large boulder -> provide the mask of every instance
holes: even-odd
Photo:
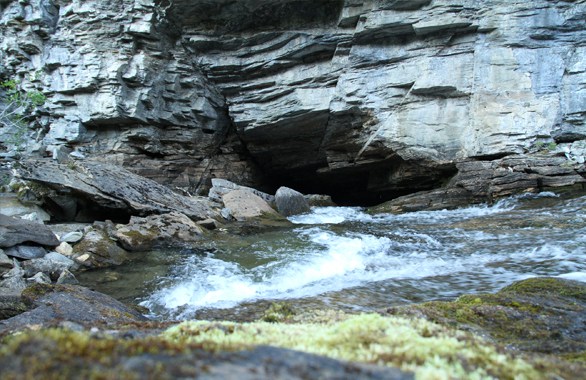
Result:
[[[19,330],[31,325],[55,325],[64,321],[76,323],[85,326],[101,325],[105,326],[146,320],[147,319],[135,310],[108,296],[79,286],[69,285],[34,284],[23,291],[22,296],[24,302],[30,310],[0,322],[0,332]]]
[[[233,190],[222,196],[222,200],[226,208],[230,210],[230,214],[238,221],[244,221],[249,219],[267,216],[279,216],[278,214],[267,202],[257,195],[247,190]]]
[[[70,164],[60,164],[51,160],[30,160],[22,163],[19,173],[22,179],[35,182],[47,187],[48,191],[43,191],[42,197],[49,199],[66,196],[77,200],[85,218],[91,218],[93,213],[104,218],[127,217],[131,215],[144,216],[154,214],[168,213],[173,211],[180,212],[195,220],[201,220],[216,216],[216,212],[212,209],[210,201],[202,197],[189,197],[178,194],[168,188],[153,181],[135,174],[119,166],[93,161],[77,161]],[[59,203],[48,201],[52,204]]]
[[[127,252],[119,246],[110,236],[109,230],[113,229],[113,225],[103,225],[97,222],[84,236],[82,240],[73,247],[73,252],[71,256],[77,263],[87,268],[101,268],[115,265],[119,265],[123,263],[128,259]]]
[[[121,246],[125,249],[131,251],[143,251],[148,250],[159,244],[170,245],[175,245],[185,243],[193,243],[202,239],[203,229],[185,215],[176,212],[160,215],[153,215],[145,217],[132,217],[129,223],[125,225],[117,225],[113,235]]]
[[[26,242],[31,242],[46,246],[53,247],[59,245],[59,241],[53,232],[48,228],[42,224],[19,219],[1,214],[0,215],[0,248],[5,248],[14,246]]]
[[[277,191],[275,195],[275,201],[278,212],[282,215],[286,217],[299,214],[306,213],[310,211],[310,207],[306,199],[303,194],[297,191],[287,187],[280,187]]]
[[[226,194],[232,191],[237,190],[245,190],[250,192],[258,196],[270,204],[275,201],[275,197],[271,195],[250,187],[239,185],[233,182],[224,179],[216,178],[211,179],[212,186],[209,191],[208,196],[213,201],[220,203],[222,202],[222,197]]]

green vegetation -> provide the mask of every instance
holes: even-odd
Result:
[[[478,379],[492,377],[504,379],[538,378],[542,376],[538,370],[522,359],[514,357],[478,338],[464,332],[450,329],[422,319],[408,319],[397,317],[386,317],[376,314],[364,314],[348,317],[341,321],[330,323],[308,323],[286,324],[259,322],[241,324],[228,322],[185,322],[168,330],[164,335],[175,343],[197,344],[210,351],[241,350],[256,345],[270,345],[312,353],[338,359],[398,367],[404,370],[415,372],[417,378],[461,378]]]
[[[43,105],[46,101],[46,97],[42,92],[35,90],[25,90],[20,87],[20,83],[15,78],[0,82],[0,89],[4,90],[5,94],[4,100],[5,104],[4,108],[0,112],[0,127],[4,127],[8,130],[5,134],[4,142],[9,145],[14,147],[19,151],[26,142],[26,135],[31,115],[35,109]],[[38,72],[35,76],[35,80],[38,80]]]

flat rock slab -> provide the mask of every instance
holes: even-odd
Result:
[[[146,320],[147,319],[135,310],[106,295],[80,286],[68,285],[35,284],[22,291],[22,299],[30,310],[0,322],[0,333],[4,332],[20,330],[32,325],[54,326],[64,321],[73,322],[80,325],[89,327],[94,326],[111,326],[116,324],[133,322]]]
[[[59,241],[53,232],[47,227],[42,224],[24,220],[0,214],[0,248],[6,248],[27,242],[33,242],[41,245],[53,247],[59,245]]]
[[[101,207],[141,216],[165,213],[176,211],[182,213],[195,220],[201,220],[218,216],[216,212],[212,209],[210,201],[202,197],[189,197],[183,196],[158,183],[135,174],[119,166],[93,161],[78,161],[69,165],[57,163],[52,160],[30,160],[22,163],[19,174],[23,179],[40,183],[64,194],[74,194]]]
[[[38,259],[43,257],[48,253],[44,248],[39,246],[34,246],[20,245],[13,247],[8,248],[3,252],[9,256],[27,260],[34,259]]]

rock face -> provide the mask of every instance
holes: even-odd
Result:
[[[563,150],[568,161],[584,164],[586,129],[585,1],[427,0],[405,1],[327,0],[234,1],[180,0],[169,2],[155,0],[87,1],[35,0],[2,2],[0,6],[0,76],[19,79],[22,89],[42,91],[48,99],[37,115],[38,128],[31,132],[29,150],[52,153],[58,158],[70,152],[77,156],[92,156],[122,164],[161,183],[181,187],[192,193],[205,189],[211,177],[219,177],[250,185],[259,185],[254,160],[274,185],[286,185],[308,193],[326,193],[347,201],[373,202],[438,187],[460,170],[455,164],[468,160],[488,161],[510,155],[533,153],[548,145]]]

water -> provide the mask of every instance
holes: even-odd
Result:
[[[399,215],[370,215],[360,208],[340,207],[317,207],[309,214],[291,218],[294,228],[246,236],[221,235],[197,251],[185,251],[169,256],[150,279],[143,279],[142,294],[138,295],[142,305],[150,309],[152,317],[166,319],[201,318],[222,318],[245,319],[248,314],[265,308],[269,302],[285,300],[301,308],[330,307],[352,311],[376,310],[393,305],[437,299],[448,299],[467,293],[495,291],[514,281],[535,276],[558,276],[585,281],[586,274],[586,198],[564,199],[551,192],[506,199],[491,206],[483,205],[448,211],[418,212]]]

